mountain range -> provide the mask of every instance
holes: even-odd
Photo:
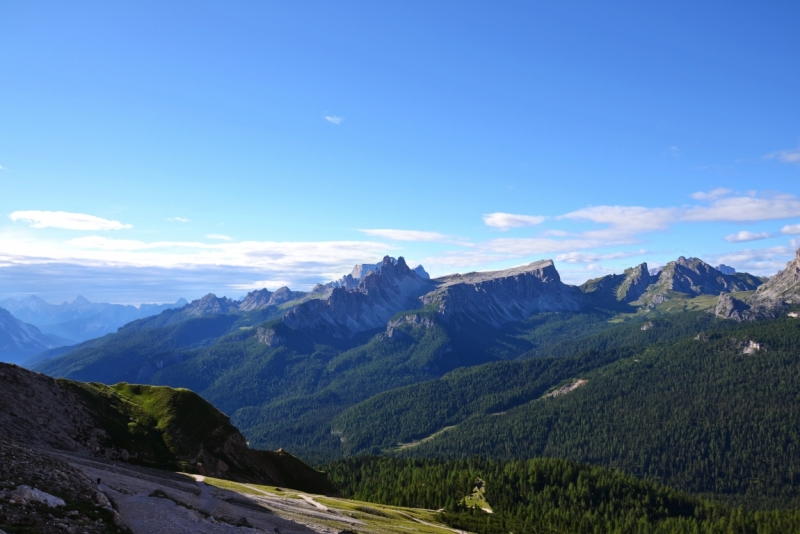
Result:
[[[79,296],[71,302],[66,302],[59,304],[51,304],[34,295],[19,300],[11,298],[0,301],[0,308],[4,308],[19,320],[37,327],[45,334],[57,336],[66,340],[72,344],[112,333],[125,324],[137,319],[158,314],[167,309],[185,306],[186,302],[183,298],[172,304],[142,304],[138,306],[103,303],[94,303],[83,297]]]
[[[183,307],[130,323],[112,335],[80,344],[64,354],[57,351],[43,352],[34,368],[49,375],[87,381],[161,384],[192,389],[227,413],[257,447],[287,447],[311,461],[321,461],[351,451],[331,423],[349,408],[389,390],[437,379],[458,368],[535,357],[571,355],[581,351],[574,344],[614,329],[618,323],[634,324],[667,314],[701,309],[703,320],[675,332],[697,334],[706,321],[713,321],[720,296],[748,300],[763,285],[760,295],[769,295],[783,275],[777,275],[768,282],[745,273],[725,274],[696,258],[677,258],[653,277],[645,264],[577,286],[563,283],[552,261],[546,260],[503,271],[460,274],[430,280],[409,268],[403,258],[386,258],[373,270],[367,270],[355,286],[319,287],[309,293],[260,290],[238,301],[208,295]],[[785,308],[790,299],[767,300],[772,310]]]
[[[287,449],[314,465],[366,454],[381,456],[371,476],[384,480],[374,499],[391,505],[406,489],[387,490],[386,475],[433,457],[443,458],[454,472],[462,472],[467,458],[482,457],[505,463],[509,477],[522,477],[519,495],[491,494],[506,512],[520,509],[519,496],[529,490],[516,459],[549,456],[616,469],[687,492],[750,508],[800,505],[800,474],[794,462],[800,450],[796,367],[800,344],[800,253],[785,268],[767,280],[739,272],[723,272],[697,258],[680,257],[653,274],[646,263],[575,286],[563,283],[552,260],[544,260],[502,271],[458,274],[432,279],[409,267],[403,258],[385,258],[379,265],[357,266],[340,285],[321,285],[308,292],[258,290],[237,301],[209,294],[186,305],[128,323],[115,333],[68,348],[38,354],[34,370],[86,384],[79,391],[107,391],[99,383],[118,384],[110,389],[122,398],[183,388],[195,391],[230,418],[255,449]],[[328,464],[345,487],[357,488],[363,481],[335,462]],[[416,502],[462,511],[442,495],[425,493]],[[559,481],[579,467],[558,464]],[[450,525],[476,525],[460,514]],[[487,464],[494,485],[505,479]],[[514,513],[521,526],[532,518]],[[481,526],[476,532],[506,532]]]
[[[57,347],[69,344],[70,341],[51,335],[44,334],[35,326],[22,322],[6,310],[0,307],[0,361],[5,361],[13,363],[21,363],[36,354]]]

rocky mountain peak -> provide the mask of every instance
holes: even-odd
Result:
[[[200,316],[212,314],[224,314],[237,311],[237,303],[226,297],[219,298],[214,293],[209,293],[200,299],[194,300],[180,310],[186,315],[191,316]]]
[[[651,308],[671,299],[677,294],[695,296],[704,294],[709,295],[715,295],[737,291],[747,291],[755,289],[761,284],[760,280],[746,273],[738,273],[730,275],[725,274],[698,258],[686,258],[682,256],[676,260],[667,264],[661,271],[658,277],[636,303]]]
[[[270,303],[273,293],[266,288],[258,290],[254,291],[248,293],[238,306],[239,311],[250,311],[267,307]]]
[[[358,332],[386,326],[386,322],[397,312],[420,307],[419,297],[433,288],[433,284],[410,269],[402,257],[396,259],[386,256],[376,269],[368,272],[355,286],[342,285],[334,288],[329,297],[324,300],[314,300],[303,303],[284,317],[284,322],[291,327],[307,331],[319,331],[335,337],[349,337]]]
[[[317,292],[327,289],[339,287],[343,287],[347,289],[352,289],[358,286],[359,282],[369,274],[378,272],[385,266],[394,266],[402,259],[405,264],[405,261],[402,257],[397,259],[389,256],[385,256],[382,261],[374,264],[356,264],[350,273],[339,279],[325,284],[320,284],[313,289]],[[421,264],[413,269],[422,279],[430,279],[430,277]]]

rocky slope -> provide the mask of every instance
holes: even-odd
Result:
[[[800,249],[798,249],[795,258],[789,262],[784,270],[780,271],[761,286],[756,291],[748,301],[750,305],[759,307],[772,308],[795,305],[800,304]]]
[[[65,340],[46,335],[33,325],[25,323],[14,317],[6,310],[0,307],[0,361],[19,363],[40,352],[65,344]]]
[[[351,337],[356,333],[384,327],[389,319],[399,311],[420,307],[419,297],[431,290],[435,286],[432,282],[408,267],[402,256],[396,260],[387,256],[379,268],[366,274],[353,289],[348,289],[343,286],[334,288],[326,300],[310,300],[300,305],[285,316],[283,322],[294,329],[336,337]]]
[[[641,298],[651,285],[658,277],[652,275],[645,262],[638,266],[626,269],[623,274],[614,274],[590,280],[580,286],[581,291],[587,296],[590,302],[596,305],[614,308],[620,303],[629,304]]]
[[[450,275],[433,281],[439,285],[435,290],[425,295],[421,299],[426,308],[435,310],[439,317],[446,322],[461,322],[467,320],[499,326],[505,323],[524,319],[535,313],[550,311],[577,311],[582,306],[583,296],[577,288],[563,284],[552,260],[544,260],[515,268],[499,271]]]
[[[285,286],[278,289],[274,292],[264,289],[248,293],[244,299],[237,306],[238,310],[244,312],[257,310],[266,308],[270,306],[278,306],[287,302],[300,299],[307,295],[307,292],[296,291],[292,291]]]
[[[62,450],[158,468],[178,470],[244,482],[285,486],[316,493],[335,494],[336,490],[324,476],[284,451],[259,451],[249,449],[245,439],[224,414],[189,390],[164,387],[121,384],[109,386],[54,379],[8,364],[0,364],[0,436],[30,447]]]

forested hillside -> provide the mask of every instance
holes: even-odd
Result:
[[[619,471],[556,459],[543,458],[523,461],[492,461],[476,458],[462,460],[404,459],[372,456],[340,460],[325,467],[327,473],[347,497],[378,503],[443,510],[442,520],[453,527],[483,534],[570,532],[575,533],[757,533],[761,534],[797,532],[800,524],[800,512],[794,510],[763,512],[749,512],[721,505],[713,501],[692,497],[651,481],[643,480]]]
[[[755,504],[785,504],[798,502],[800,490],[800,320],[785,318],[708,331],[675,342],[576,357],[576,372],[557,385],[581,386],[559,395],[540,395],[544,383],[514,388],[519,374],[534,368],[531,362],[516,363],[504,372],[486,372],[487,382],[481,382],[480,368],[472,369],[473,388],[485,393],[464,404],[475,411],[461,422],[440,416],[435,426],[400,417],[400,423],[392,420],[392,403],[369,400],[372,420],[385,427],[398,423],[407,436],[416,437],[458,423],[428,440],[401,450],[401,454],[420,456],[468,457],[474,454],[499,459],[551,456],[619,468],[641,477],[652,478],[692,493],[707,493]],[[426,383],[404,391],[398,399],[412,399],[415,407],[426,405],[426,414],[445,414],[450,401],[444,379],[441,388]],[[507,385],[512,389],[503,395],[528,394],[533,399],[507,410],[491,402],[494,386],[501,390]],[[579,371],[579,361],[618,357],[615,361],[591,371]],[[349,428],[359,426],[355,408],[340,418]],[[445,392],[440,399],[430,391]],[[468,379],[454,375],[447,380]],[[569,359],[553,363],[564,366]]]

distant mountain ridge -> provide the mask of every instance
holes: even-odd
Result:
[[[79,295],[74,301],[60,304],[51,304],[34,295],[18,300],[11,298],[0,301],[0,307],[7,309],[17,319],[35,326],[44,333],[60,337],[72,344],[116,332],[118,328],[134,320],[157,314],[167,309],[184,306],[186,302],[183,298],[172,304],[142,304],[138,306],[103,303],[94,303]]]
[[[725,293],[756,290],[764,281],[747,273],[739,273],[727,266],[720,266],[732,274],[726,274],[698,258],[686,258],[682,256],[676,260],[668,263],[653,274],[654,270],[648,268],[646,263],[628,269],[622,274],[615,274],[588,281],[581,286],[581,290],[589,297],[594,305],[609,306],[620,305],[648,309],[652,309],[676,297],[693,297],[703,295],[719,295]]]
[[[7,310],[0,308],[0,360],[12,363],[19,363],[40,352],[63,345],[67,341],[56,337],[44,334],[35,326],[25,323],[11,315]]]

